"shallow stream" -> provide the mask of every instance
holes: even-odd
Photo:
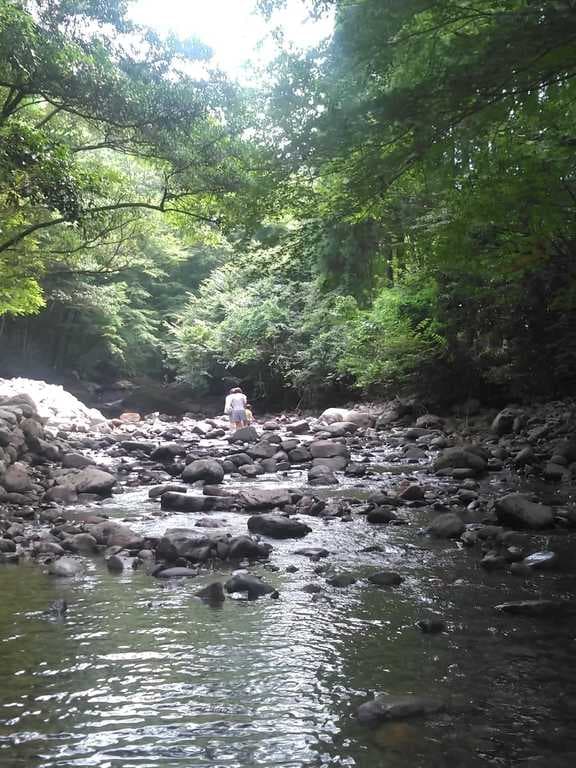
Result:
[[[569,595],[574,580],[568,573],[545,574],[526,579],[480,569],[479,558],[447,541],[431,541],[417,531],[428,522],[423,511],[402,510],[414,525],[369,526],[362,517],[350,522],[304,518],[314,531],[303,540],[275,541],[270,563],[250,569],[278,588],[280,599],[227,600],[221,608],[213,608],[193,597],[198,588],[230,574],[225,569],[182,582],[165,583],[139,572],[110,575],[101,560],[93,560],[86,578],[62,581],[44,575],[37,566],[5,566],[0,569],[0,768],[202,768],[304,768],[308,766],[347,766],[359,768],[443,768],[483,766],[573,766],[576,762],[576,625],[572,622],[497,615],[492,606],[507,600]],[[406,720],[370,729],[356,723],[355,708],[375,692],[433,694],[451,699],[448,712],[426,720]],[[153,516],[159,506],[147,500],[147,488],[115,497],[102,507],[139,530],[157,535],[169,527],[190,527],[200,515]],[[352,571],[360,581],[344,589],[326,586],[325,577],[314,572],[318,564],[293,552],[301,546],[327,547],[331,569]],[[398,570],[406,579],[400,587],[380,589],[361,578],[382,567]],[[448,631],[439,635],[422,634],[414,622],[435,614],[448,622]],[[246,515],[214,513],[233,532],[246,532]],[[70,608],[63,620],[44,613],[52,600],[66,598]],[[301,587],[314,581],[326,588],[319,596],[304,592]],[[283,484],[298,488],[297,473]],[[543,537],[535,544],[550,545],[550,537]],[[379,544],[380,552],[360,551]],[[266,476],[250,483],[268,483]]]

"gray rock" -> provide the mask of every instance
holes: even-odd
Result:
[[[494,607],[497,612],[515,615],[521,615],[537,617],[542,617],[562,615],[576,611],[576,602],[572,600],[527,600],[525,601],[510,602],[499,604]]]
[[[26,465],[20,462],[17,462],[8,467],[4,475],[2,482],[5,489],[9,492],[25,494],[33,489],[33,484],[28,472]]]
[[[238,502],[241,506],[250,509],[271,509],[277,507],[282,507],[291,503],[291,498],[289,493],[283,489],[268,489],[248,488],[240,491],[237,496]]]
[[[370,575],[368,579],[370,582],[378,586],[399,586],[404,580],[402,576],[395,572],[387,570],[381,570]]]
[[[435,461],[433,466],[436,471],[448,468],[455,468],[470,469],[477,473],[483,472],[487,466],[487,460],[481,455],[470,447],[452,447],[444,450],[440,456]]]
[[[323,548],[313,547],[306,547],[294,551],[294,554],[303,556],[308,557],[313,560],[318,560],[329,556],[329,551]]]
[[[73,487],[66,485],[58,485],[51,488],[46,492],[45,497],[48,501],[52,501],[64,504],[72,504],[78,502],[78,496],[75,489]]]
[[[248,528],[251,532],[267,536],[271,538],[283,539],[288,538],[300,538],[308,534],[312,529],[307,525],[298,520],[280,515],[270,514],[263,514],[250,517],[247,522]]]
[[[57,577],[68,578],[79,575],[85,572],[86,567],[84,562],[77,558],[64,556],[53,561],[49,564],[48,573]]]
[[[446,707],[441,700],[429,697],[410,695],[405,696],[379,695],[374,700],[363,703],[357,710],[358,720],[362,723],[368,724],[408,718],[426,716],[443,711]]]
[[[454,513],[445,513],[437,516],[432,522],[428,528],[428,532],[435,537],[440,538],[458,538],[465,530],[465,525],[460,517]]]
[[[163,485],[155,486],[149,490],[148,495],[149,499],[155,499],[160,497],[164,494],[168,492],[185,493],[187,492],[187,487],[182,485],[174,484],[165,484]]]
[[[316,465],[311,468],[308,473],[308,483],[315,486],[326,485],[336,485],[340,483],[335,476],[333,472],[329,467],[322,465]]]
[[[238,468],[238,472],[245,477],[253,478],[259,475],[264,474],[264,469],[260,463],[256,462],[248,465],[243,465]]]
[[[16,551],[16,546],[15,542],[10,539],[4,538],[0,538],[0,553],[10,553]]]
[[[180,493],[171,491],[167,491],[161,495],[161,508],[165,510],[170,510],[188,512],[226,511],[231,509],[237,502],[233,497],[201,496],[195,496],[184,493]]]
[[[302,434],[306,433],[310,431],[310,426],[308,421],[302,420],[290,423],[287,428],[295,434]]]
[[[327,583],[332,586],[340,588],[348,587],[357,582],[357,578],[355,576],[349,573],[338,573],[327,579]]]
[[[352,422],[335,422],[337,423],[326,425],[322,430],[327,433],[333,437],[342,437],[355,432],[359,429],[358,425]]]
[[[421,500],[425,498],[425,494],[424,489],[420,486],[416,484],[411,484],[399,493],[399,497],[405,500],[411,501],[416,500]]]
[[[273,457],[277,449],[274,445],[266,441],[262,441],[247,449],[246,453],[254,459],[269,459]]]
[[[303,463],[311,460],[312,456],[310,452],[307,448],[303,447],[296,447],[292,449],[287,449],[290,462],[293,463]]]
[[[416,622],[416,626],[425,634],[438,634],[445,631],[447,626],[445,621],[439,617],[431,617],[429,618],[421,619]]]
[[[326,467],[332,471],[343,471],[348,465],[349,459],[344,456],[337,456],[329,458],[314,458],[312,463],[314,468],[321,466]]]
[[[68,453],[63,456],[62,461],[62,467],[67,468],[82,469],[95,463],[93,460],[81,454],[77,453]]]
[[[495,417],[492,423],[491,428],[493,432],[500,436],[513,432],[514,422],[519,413],[517,409],[505,408]]]
[[[228,558],[233,560],[267,558],[271,550],[271,547],[248,536],[238,536],[231,540],[229,544],[228,554]]]
[[[225,590],[229,593],[247,593],[249,599],[255,599],[266,594],[270,594],[274,592],[274,588],[267,584],[257,577],[246,573],[237,573],[230,578],[225,584]]]
[[[97,541],[90,533],[79,533],[74,535],[66,537],[63,542],[64,548],[77,554],[94,554],[98,549]]]
[[[177,578],[193,578],[198,575],[196,571],[185,567],[170,567],[155,571],[153,575],[158,578],[164,579]]]
[[[105,558],[105,562],[108,570],[112,573],[122,573],[124,570],[124,561],[117,554],[113,554]]]
[[[221,582],[213,582],[195,593],[195,596],[210,604],[222,604],[225,600],[225,595],[224,588]]]
[[[521,494],[509,494],[495,501],[495,510],[498,520],[501,524],[509,526],[513,528],[538,530],[548,528],[553,525],[553,517],[552,510],[547,506],[535,503],[531,501],[525,496]]]
[[[140,549],[143,545],[143,538],[137,533],[127,526],[118,522],[107,520],[96,524],[87,526],[90,534],[94,537],[98,544],[109,546],[116,546],[125,549]]]
[[[169,562],[173,562],[179,558],[183,558],[196,562],[207,554],[204,550],[215,551],[218,541],[226,538],[221,534],[213,534],[203,533],[197,530],[184,528],[174,528],[167,530],[158,542],[156,549],[157,556]]]
[[[186,482],[192,483],[201,480],[207,483],[215,484],[223,482],[224,477],[224,472],[221,464],[217,461],[213,459],[199,459],[187,465],[182,474],[182,479]]]
[[[320,440],[310,443],[309,448],[311,454],[314,459],[318,458],[327,459],[325,458],[343,457],[349,460],[349,450],[345,445],[328,440]]]
[[[60,484],[72,487],[78,493],[91,493],[101,495],[109,494],[116,483],[116,478],[109,473],[94,467],[87,467],[75,473],[71,473],[62,478]]]
[[[252,426],[248,426],[237,430],[229,437],[229,441],[232,442],[257,443],[259,439],[258,431]]]
[[[382,506],[369,511],[366,517],[367,522],[373,524],[386,524],[398,519],[396,514],[388,507]]]

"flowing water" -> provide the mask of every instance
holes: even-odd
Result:
[[[409,510],[416,526],[369,526],[362,518],[349,522],[305,519],[314,529],[304,541],[275,542],[270,564],[250,569],[278,588],[280,599],[229,600],[216,609],[193,597],[198,588],[230,572],[222,570],[183,582],[165,583],[139,572],[113,575],[95,558],[86,577],[63,581],[45,576],[37,566],[0,567],[0,768],[201,768],[303,768],[307,766],[348,766],[360,768],[405,768],[463,766],[566,766],[576,764],[576,624],[568,622],[499,615],[492,606],[506,600],[568,595],[572,578],[562,572],[525,579],[480,570],[477,557],[449,542],[433,542],[417,534],[418,524],[426,525],[425,513]],[[432,694],[450,698],[449,711],[426,720],[413,719],[369,729],[356,723],[355,708],[375,692]],[[155,516],[145,490],[135,490],[108,502],[107,509],[116,516],[131,516],[130,525],[153,535],[169,527],[190,526],[198,515]],[[292,552],[303,545],[327,547],[333,568],[352,571],[360,580],[348,589],[328,588],[318,596],[301,589],[312,581],[325,586],[325,578],[313,572],[317,564]],[[382,566],[399,571],[406,579],[399,588],[378,589],[361,578]],[[414,622],[436,613],[447,619],[448,632],[438,635],[422,634]],[[245,515],[214,513],[233,532],[245,532]],[[46,607],[57,598],[65,598],[70,605],[64,620],[45,614]],[[360,551],[378,543],[380,552]]]

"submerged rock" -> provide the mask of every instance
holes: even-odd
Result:
[[[55,576],[65,578],[70,578],[84,573],[86,569],[85,562],[77,558],[64,556],[53,561],[49,564],[48,573]]]
[[[368,578],[369,581],[374,584],[381,587],[390,586],[398,586],[404,581],[403,577],[399,574],[393,571],[386,570],[382,570],[371,574]]]
[[[358,720],[365,724],[372,724],[392,720],[426,716],[440,712],[445,709],[445,704],[439,699],[428,697],[412,695],[401,696],[385,695],[378,695],[371,701],[366,702],[359,706],[357,712]]]
[[[224,588],[221,582],[213,582],[195,593],[195,596],[210,604],[220,604],[225,601],[225,595]]]

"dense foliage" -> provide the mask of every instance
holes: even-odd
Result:
[[[52,332],[49,363],[88,375],[134,373],[181,376],[202,392],[240,381],[258,394],[279,398],[287,392],[307,403],[331,392],[420,390],[450,400],[474,394],[504,396],[560,392],[576,384],[576,135],[576,9],[570,0],[437,0],[309,0],[312,14],[334,13],[335,34],[314,51],[283,50],[271,66],[268,85],[259,93],[241,90],[209,67],[210,52],[199,42],[164,41],[127,23],[122,2],[13,1],[0,3],[0,224],[0,314],[4,313],[4,334],[17,354]],[[283,0],[261,0],[264,14],[283,4]],[[202,77],[190,78],[191,66],[202,69]],[[16,319],[42,309],[36,318]]]

